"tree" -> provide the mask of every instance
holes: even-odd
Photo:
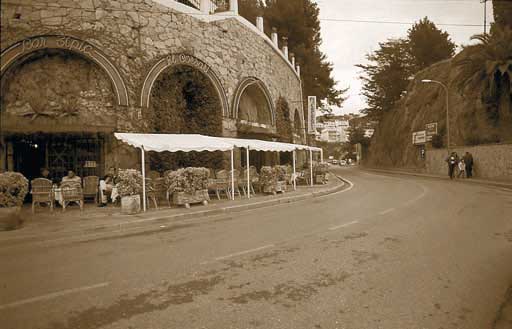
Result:
[[[368,106],[363,112],[377,119],[384,113],[394,108],[395,104],[401,97],[408,85],[410,77],[416,72],[429,66],[438,61],[452,57],[456,46],[449,38],[448,34],[440,30],[426,17],[415,24],[409,29],[407,39],[390,39],[386,42],[379,44],[380,48],[373,53],[366,55],[369,64],[355,65],[363,69],[363,74],[360,78],[363,82],[362,94],[366,97]]]
[[[366,137],[365,134],[365,130],[362,125],[355,125],[348,128],[349,136],[349,142],[351,145],[360,144],[364,146],[368,146],[370,142],[370,138]]]
[[[340,106],[344,100],[343,94],[346,90],[336,88],[336,82],[332,76],[333,67],[319,48],[322,41],[320,32],[319,11],[318,5],[311,0],[268,0],[264,1],[256,0],[243,0],[241,14],[251,22],[255,22],[255,12],[258,10],[263,12],[266,33],[270,34],[274,27],[283,39],[279,41],[282,46],[286,39],[290,53],[294,53],[301,68],[301,75],[303,83],[303,96],[316,96],[319,101],[325,100],[332,105]]]
[[[495,124],[500,123],[504,129],[511,129],[512,125],[512,87],[511,83],[512,71],[512,28],[500,25],[496,25],[492,30],[490,34],[481,34],[473,36],[472,39],[480,41],[479,44],[468,46],[456,57],[453,64],[459,68],[457,77],[458,85],[461,90],[468,88],[473,90],[483,85],[482,94],[482,102],[487,105],[489,117]]]
[[[362,112],[374,118],[378,119],[383,113],[391,110],[399,99],[409,83],[408,78],[411,74],[411,68],[407,41],[403,39],[389,39],[387,42],[379,43],[380,48],[373,53],[366,56],[370,64],[359,64],[355,66],[363,69],[363,75],[359,77],[363,82],[362,94],[366,97],[368,106]]]
[[[507,27],[512,28],[512,0],[493,0],[493,8],[494,18],[496,25],[499,25],[503,27]]]
[[[448,33],[437,28],[435,24],[426,17],[413,25],[408,31],[408,49],[410,53],[411,64],[413,65],[412,70],[415,72],[419,71],[439,61],[450,58],[454,55],[456,46],[450,39]]]
[[[261,16],[263,12],[263,8],[264,4],[259,0],[239,0],[239,14],[252,23],[255,24],[256,20],[256,17]]]

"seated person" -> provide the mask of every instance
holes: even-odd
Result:
[[[116,177],[114,168],[110,168],[108,172],[105,176],[104,179],[100,180],[99,184],[100,188],[99,187],[100,193],[101,203],[98,207],[105,207],[107,204],[108,198],[112,193],[112,192],[115,182]]]
[[[77,177],[75,173],[73,170],[69,170],[68,173],[68,175],[62,178],[62,183],[68,185],[76,184],[81,186],[81,179],[78,175]]]
[[[45,178],[46,179],[51,180],[50,175],[50,170],[49,172],[48,168],[41,168],[40,170],[41,178]]]

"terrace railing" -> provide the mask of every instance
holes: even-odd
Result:
[[[204,12],[213,13],[224,12],[228,11],[233,10],[233,5],[237,6],[237,0],[175,0],[178,2],[189,6]]]

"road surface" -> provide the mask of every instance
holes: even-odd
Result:
[[[28,244],[0,250],[0,326],[5,329],[30,328],[48,329],[113,328],[125,329],[160,328],[234,329],[255,328],[267,329],[330,328],[480,329],[493,327],[497,312],[512,281],[512,191],[441,180],[367,173],[351,167],[337,171],[354,185],[340,193],[296,203],[168,225],[155,232],[134,232],[128,236],[64,242],[56,245]]]

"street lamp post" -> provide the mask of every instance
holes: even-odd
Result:
[[[449,154],[450,152],[450,133],[449,112],[449,91],[447,86],[441,82],[439,81],[427,79],[424,79],[420,82],[427,83],[434,83],[439,85],[442,86],[445,92],[446,96],[446,118],[447,138],[447,148]]]

